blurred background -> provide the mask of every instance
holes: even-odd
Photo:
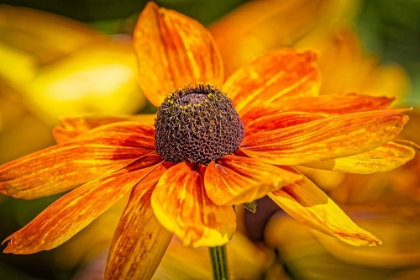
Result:
[[[60,116],[113,115],[152,113],[157,110],[143,96],[137,84],[137,73],[135,57],[131,47],[131,35],[138,16],[147,1],[111,0],[44,0],[0,0],[0,164],[54,144],[50,128],[57,124]],[[201,22],[212,32],[224,60],[226,78],[236,69],[270,49],[284,47],[313,50],[318,52],[323,79],[321,94],[357,92],[379,96],[392,96],[396,98],[394,105],[412,107],[409,124],[404,130],[402,138],[420,143],[420,0],[414,0],[209,0],[163,0],[155,2],[160,6],[176,10]],[[382,239],[384,245],[378,248],[354,248],[329,237],[317,234],[285,215],[267,199],[260,200],[257,215],[240,211],[238,231],[228,246],[228,256],[233,278],[238,279],[420,279],[420,159],[418,155],[404,167],[388,173],[372,175],[350,175],[334,172],[302,170],[336,201],[357,223]],[[0,254],[0,279],[101,279],[107,249],[125,202],[124,199],[65,244],[53,250],[26,256]],[[211,268],[206,250],[195,250],[183,247],[174,239],[156,275],[155,279],[211,279]],[[0,240],[5,239],[10,234],[22,227],[59,196],[54,196],[31,201],[16,200],[0,195]]]

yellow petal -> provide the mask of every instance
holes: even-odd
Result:
[[[154,151],[153,128],[133,123],[124,122],[100,127],[89,131],[80,136],[74,141],[61,144],[36,152],[0,166],[0,192],[17,198],[30,199],[47,196],[65,191],[97,178],[114,172],[128,165],[137,159]]]
[[[357,246],[373,246],[381,244],[380,240],[370,233],[358,227],[331,199],[315,185],[309,179],[305,179],[291,185],[284,187],[269,194],[269,197],[291,216],[302,223],[310,227],[325,233],[332,235],[349,244]]]
[[[211,83],[220,88],[223,82],[223,64],[218,50],[210,33],[198,22],[174,11],[160,8],[153,2],[149,2],[141,14],[134,32],[134,47],[138,57],[140,86],[150,102],[156,106],[160,105],[167,94],[172,90],[184,87],[195,82]]]
[[[165,228],[174,233],[182,240],[184,245],[191,245],[195,247],[202,246],[217,246],[222,245],[228,242],[236,228],[235,215],[232,206],[218,206],[213,203],[207,195],[204,187],[202,175],[190,165],[186,163],[180,163],[167,170],[159,181],[153,194],[152,199],[152,204],[156,217]]]
[[[54,248],[66,241],[86,226],[115,203],[136,184],[140,181],[156,167],[150,167],[131,172],[128,170],[123,170],[119,172],[99,179],[86,184],[61,197],[42,212],[25,227],[6,238],[3,242],[9,241],[4,252],[8,253],[23,254],[29,254]]]
[[[281,96],[313,96],[318,94],[320,82],[320,76],[315,61],[317,56],[311,52],[298,52],[291,49],[277,49],[267,53],[251,63],[241,68],[229,77],[222,89],[233,102],[237,111],[240,115],[244,114],[254,106],[263,104],[267,104],[274,101]]]
[[[129,40],[122,40],[116,37],[106,36],[94,28],[71,19],[38,10],[14,6],[0,5],[0,62],[0,75],[2,82],[2,92],[5,88],[3,82],[19,92],[18,96],[14,94],[13,99],[21,99],[19,103],[27,108],[40,119],[50,125],[55,124],[58,115],[75,116],[103,113],[114,114],[135,112],[145,105],[146,99],[140,90],[137,79],[137,62],[133,49]]]
[[[155,216],[151,204],[151,196],[155,186],[166,168],[161,164],[133,188],[129,201],[120,220],[112,242],[105,275],[105,279],[150,279],[153,275],[161,260],[171,239],[172,234],[162,227]]]
[[[386,110],[381,110],[347,114],[325,118],[289,127],[268,131],[257,132],[250,135],[246,135],[241,145],[241,150],[246,154],[251,157],[260,159],[272,164],[283,165],[292,165],[350,156],[374,149],[393,139],[401,130],[404,125],[408,120],[407,116],[401,114],[407,109],[390,109]]]
[[[300,180],[301,176],[290,170],[264,163],[254,159],[235,156],[224,156],[215,163],[214,161],[209,164],[205,172],[204,181],[206,191],[210,199],[218,205],[235,205],[253,201],[264,196],[269,192]]]
[[[113,116],[95,116],[83,117],[67,118],[69,117],[60,118],[60,125],[53,128],[53,133],[54,137],[57,143],[62,143],[70,141],[78,136],[83,133],[96,127],[108,124],[119,122],[138,122],[139,124],[152,125],[154,124],[155,114],[143,114],[139,115]]]
[[[403,165],[408,161],[414,158],[416,152],[412,148],[390,142],[389,142],[373,150],[358,154],[350,157],[327,160],[304,164],[304,165],[309,167],[330,170],[334,170],[352,173],[368,174],[372,173],[389,171]]]

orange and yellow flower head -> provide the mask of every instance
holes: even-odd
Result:
[[[320,79],[315,53],[290,49],[274,49],[234,73],[224,82],[222,59],[210,33],[199,23],[174,11],[161,8],[151,2],[140,15],[134,34],[134,45],[138,60],[140,85],[148,100],[159,108],[157,116],[64,118],[54,132],[58,144],[0,166],[0,192],[17,198],[32,199],[71,190],[48,207],[26,226],[8,237],[5,253],[27,254],[51,249],[62,244],[108,209],[127,193],[131,193],[114,235],[108,259],[105,279],[147,279],[152,277],[174,233],[184,245],[201,246],[219,246],[228,242],[236,228],[234,206],[250,202],[267,195],[286,212],[304,224],[355,246],[372,246],[382,243],[374,235],[360,228],[323,192],[294,167],[300,166],[356,173],[370,173],[388,171],[414,158],[414,150],[403,142],[394,141],[408,119],[404,114],[407,109],[386,109],[393,99],[355,94],[319,95]]]

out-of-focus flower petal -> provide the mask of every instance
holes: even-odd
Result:
[[[0,167],[0,192],[17,198],[32,199],[65,191],[102,176],[115,172],[128,165],[137,159],[153,151],[154,147],[153,134],[154,128],[138,124],[123,122],[99,127],[79,136],[77,140],[53,146],[5,164]]]
[[[223,87],[223,90],[232,101],[236,109],[240,115],[244,114],[254,106],[270,103],[281,97],[314,96],[318,94],[320,83],[320,76],[315,61],[317,56],[311,52],[300,52],[290,49],[278,49],[268,52],[251,63],[239,69],[230,76]]]
[[[210,33],[200,23],[175,11],[159,8],[154,2],[149,2],[141,14],[134,32],[134,47],[138,57],[140,86],[150,102],[156,106],[160,105],[168,93],[172,90],[183,87],[191,83],[198,82],[211,83],[220,88],[223,82],[223,66],[219,51]]]
[[[389,142],[373,150],[365,152],[345,158],[340,158],[304,164],[304,165],[309,167],[330,170],[334,170],[352,173],[368,174],[373,173],[390,171],[404,164],[415,157],[415,153],[414,149],[409,147],[390,142]]]
[[[160,165],[133,188],[129,201],[120,220],[117,228],[115,232],[108,258],[108,263],[105,275],[105,279],[150,279],[153,275],[162,258],[171,239],[172,234],[163,228],[155,216],[151,204],[151,195],[160,177],[166,170],[165,165]]]
[[[380,61],[376,57],[371,54],[367,54],[363,51],[361,43],[356,31],[344,24],[340,24],[334,28],[330,26],[324,26],[301,39],[295,46],[296,48],[310,49],[319,52],[319,66],[323,75],[323,82],[321,86],[321,94],[334,94],[352,92],[359,92],[373,96],[395,96],[397,105],[401,103],[405,97],[408,85],[408,78],[406,73],[400,66],[393,64],[380,65]]]
[[[76,21],[45,12],[24,7],[20,7],[5,5],[0,5],[0,29],[2,30],[0,40],[2,43],[0,49],[0,57],[2,62],[0,68],[0,75],[16,83],[24,83],[33,79],[36,75],[39,65],[48,64],[74,51],[92,43],[100,41],[104,41],[106,37],[96,30]]]
[[[370,233],[358,227],[331,199],[314,184],[309,179],[305,179],[291,185],[287,186],[268,194],[271,199],[275,202],[285,211],[297,220],[310,227],[334,236],[347,243],[357,246],[373,246],[381,244],[380,240]]]
[[[156,273],[152,279],[155,280],[180,279],[192,279],[209,280],[213,279],[211,261],[210,261],[208,248],[203,247],[197,248],[193,248],[189,246],[184,246],[178,238],[174,237],[168,248]],[[229,269],[230,279],[241,279],[245,280],[258,279],[264,272],[266,268],[272,264],[275,258],[274,252],[268,248],[260,244],[257,246],[241,233],[236,231],[229,242],[226,245],[227,260]]]
[[[213,203],[206,193],[201,173],[193,169],[193,167],[187,163],[180,163],[167,170],[159,181],[153,194],[152,199],[152,206],[158,219],[162,225],[170,231],[175,233],[183,242],[184,245],[191,245],[195,247],[202,246],[217,246],[225,244],[231,237],[236,228],[235,215],[232,206],[218,206]]]
[[[49,123],[56,123],[57,116],[70,116],[74,117],[88,115],[133,113],[145,105],[146,101],[145,97],[141,92],[137,79],[137,67],[134,53],[130,44],[112,41],[108,38],[103,42],[99,42],[78,50],[67,57],[64,57],[48,66],[40,69],[34,79],[29,82],[18,87],[23,92],[25,100],[30,105],[29,109]]]
[[[235,156],[224,156],[215,163],[214,161],[209,164],[205,172],[204,181],[206,191],[210,199],[218,205],[235,205],[253,201],[264,196],[271,191],[293,183],[303,178],[302,176],[290,171],[286,168],[277,167],[254,159]]]
[[[325,0],[295,0],[291,1],[277,0],[272,0],[268,1],[247,1],[227,15],[220,19],[209,27],[213,34],[216,42],[220,49],[225,65],[226,74],[229,74],[243,65],[250,62],[265,52],[275,48],[284,47],[289,47],[318,28],[323,25],[332,26],[336,26],[338,21],[353,19],[360,1],[347,0],[343,1]],[[304,49],[314,49],[305,45]]]
[[[135,55],[129,40],[113,39],[82,23],[60,16],[27,8],[2,5],[0,9],[0,60],[2,64],[0,68],[1,88],[8,86],[16,91],[24,102],[28,110],[46,123],[55,124],[58,115],[74,116],[105,113],[111,114],[128,113],[134,112],[145,105],[146,100],[139,87],[137,79],[138,74]]]
[[[392,191],[388,191],[377,199],[376,204],[368,203],[356,203],[352,205],[340,205],[357,223],[370,230],[375,231],[383,243],[382,245],[374,250],[368,250],[368,248],[359,248],[347,245],[327,236],[313,232],[325,249],[338,259],[349,263],[349,265],[362,265],[371,266],[374,268],[398,268],[420,266],[420,242],[418,237],[420,233],[419,219],[420,209],[419,203],[415,202]]]
[[[140,181],[156,167],[153,166],[131,172],[124,170],[101,178],[88,183],[63,196],[48,207],[33,220],[23,228],[7,238],[3,242],[9,241],[4,252],[8,253],[23,254],[29,254],[54,248],[66,241],[96,218],[110,207],[116,202],[136,184]]]
[[[278,258],[277,265],[285,267],[289,275],[293,275],[293,279],[330,280],[345,279],[372,280],[379,280],[388,279],[393,270],[387,267],[383,270],[379,270],[364,264],[358,265],[354,265],[339,260],[330,254],[320,243],[314,235],[315,231],[298,222],[285,213],[279,212],[271,218],[265,230],[265,242],[271,247],[276,249],[281,258]],[[329,236],[320,233],[319,236],[323,235],[326,238],[334,239],[347,248],[355,248],[356,250],[369,252],[376,251],[380,251],[387,244],[384,242],[383,246],[369,247],[359,247],[351,246]]]
[[[246,135],[241,145],[241,150],[249,156],[260,159],[273,164],[282,165],[293,165],[329,159],[345,157],[353,155],[374,149],[393,139],[401,130],[404,125],[408,120],[408,116],[400,115],[408,109],[389,109],[384,110],[355,113],[330,117],[276,130],[264,132],[257,132],[250,135]]]
[[[142,114],[138,115],[116,116],[96,116],[82,117],[70,118],[66,117],[60,118],[60,125],[53,128],[53,133],[54,137],[58,143],[62,143],[67,142],[72,140],[81,134],[96,127],[117,122],[137,122],[141,124],[150,125],[154,125],[155,114]]]

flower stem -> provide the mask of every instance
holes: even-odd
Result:
[[[226,251],[225,245],[221,246],[213,247],[209,247],[210,258],[211,260],[213,272],[213,279],[216,280],[229,280],[228,266],[227,262]]]

